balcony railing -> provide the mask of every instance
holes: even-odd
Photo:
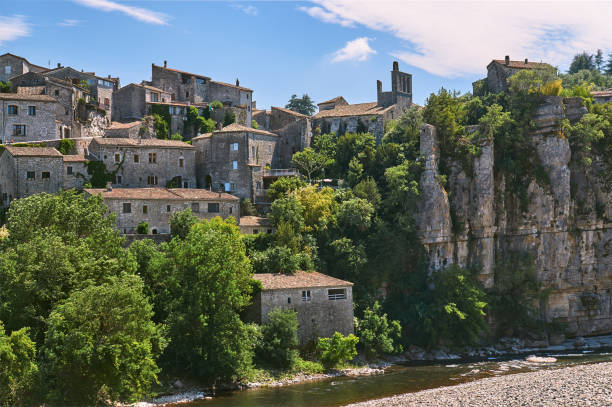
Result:
[[[266,177],[274,177],[291,176],[295,176],[299,175],[298,171],[295,169],[265,169],[263,172],[263,176]]]

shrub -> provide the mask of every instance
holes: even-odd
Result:
[[[317,352],[324,367],[328,369],[343,365],[354,358],[357,354],[356,346],[359,341],[359,338],[352,334],[345,336],[338,332],[337,332],[330,338],[319,338],[317,345]]]
[[[224,114],[223,125],[223,127],[225,127],[231,124],[236,122],[236,116],[234,112],[230,110],[226,110]]]
[[[363,318],[357,321],[356,328],[356,332],[359,336],[361,345],[368,359],[373,359],[384,354],[401,353],[402,347],[397,343],[401,335],[401,327],[399,321],[394,321],[388,322],[386,313],[381,315],[381,305],[376,301],[373,306],[365,310]]]
[[[191,209],[187,209],[175,213],[171,216],[170,221],[170,225],[171,235],[173,238],[176,237],[183,239],[187,236],[192,226],[199,222],[199,219],[192,213]]]
[[[257,129],[259,128],[259,125],[257,121],[253,119],[251,125],[252,123],[252,128]]]
[[[143,235],[149,234],[149,226],[147,222],[142,222],[138,224],[137,229],[137,233],[140,234],[145,234]]]
[[[306,184],[301,178],[294,176],[290,177],[281,177],[271,184],[267,192],[267,196],[269,200],[273,202],[277,199],[282,197],[286,197],[289,193],[302,187],[306,186]]]
[[[259,214],[258,213],[255,207],[251,201],[247,198],[243,198],[240,202],[240,216],[256,216]]]
[[[24,404],[24,400],[32,389],[38,368],[35,362],[36,356],[36,348],[35,344],[28,335],[28,328],[23,328],[13,332],[9,335],[5,334],[3,325],[0,321],[0,406],[16,406]]]
[[[183,136],[179,133],[175,133],[170,136],[170,140],[183,141]]]
[[[268,364],[274,367],[289,369],[293,368],[298,358],[298,353],[297,349],[298,343],[297,329],[298,331],[297,313],[292,310],[284,310],[280,308],[276,308],[268,314],[269,320],[266,324],[261,327],[262,339],[257,350],[257,358],[263,364]]]
[[[223,103],[217,100],[211,103],[212,108],[214,109],[218,109],[223,108]]]
[[[253,267],[256,272],[263,273],[278,273],[293,274],[299,267],[302,259],[300,255],[293,254],[290,248],[285,247],[273,246],[262,252],[254,253],[252,256]]]
[[[70,139],[62,139],[59,144],[59,148],[58,149],[61,154],[65,155],[69,154],[75,150],[75,141]]]

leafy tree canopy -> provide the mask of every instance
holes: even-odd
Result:
[[[302,114],[310,116],[314,114],[317,110],[316,106],[313,101],[308,94],[303,94],[301,98],[298,98],[296,94],[293,94],[285,108],[295,111]]]

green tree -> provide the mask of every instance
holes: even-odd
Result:
[[[612,75],[612,54],[611,52],[608,56],[608,59],[605,66],[604,71],[607,75]]]
[[[312,177],[317,175],[325,166],[329,159],[323,155],[315,152],[312,148],[308,147],[302,151],[294,153],[292,158],[292,162],[302,174],[306,175],[309,183],[312,183]]]
[[[0,81],[0,93],[12,93],[12,86],[10,81],[4,82]]]
[[[368,230],[371,224],[374,213],[374,208],[367,200],[360,198],[353,198],[342,202],[338,207],[337,212],[337,219],[340,226],[346,231],[355,236]]]
[[[154,123],[154,127],[155,133],[157,138],[161,139],[165,139],[168,137],[169,131],[169,122],[164,119],[160,114],[153,114]]]
[[[140,234],[145,234],[143,235],[149,234],[149,226],[147,222],[140,222],[137,226],[137,233]]]
[[[345,336],[336,331],[331,338],[319,338],[317,344],[317,351],[320,356],[320,360],[325,368],[332,368],[343,365],[354,358],[357,354],[356,346],[359,341],[359,338],[352,334]]]
[[[91,286],[73,293],[64,303],[57,306],[50,315],[42,353],[42,367],[49,399],[64,405],[94,405],[100,397],[118,400],[132,401],[147,396],[152,384],[156,383],[159,370],[155,359],[165,345],[161,328],[152,322],[152,308],[144,294],[142,281],[138,276],[124,275],[108,279],[107,283],[97,286]]]
[[[364,179],[353,188],[353,191],[356,197],[361,198],[367,200],[375,209],[379,206],[381,202],[381,196],[378,190],[376,182],[372,177],[368,177]]]
[[[226,110],[224,114],[223,125],[223,127],[229,126],[231,124],[236,122],[236,117],[235,113],[231,110]]]
[[[257,359],[262,364],[284,369],[291,369],[295,364],[299,356],[297,351],[298,341],[298,337],[297,333],[298,329],[297,313],[293,310],[284,310],[280,308],[274,308],[268,315],[269,321],[261,327],[262,339],[257,349]]]
[[[168,253],[177,282],[177,290],[168,323],[171,341],[165,356],[173,365],[210,382],[224,382],[239,379],[252,367],[253,346],[253,329],[240,320],[239,313],[250,303],[251,277],[251,268],[239,230],[232,218],[225,220],[216,218],[193,225],[184,240],[174,239],[169,244]]]
[[[597,68],[593,60],[593,55],[588,54],[586,51],[581,53],[574,56],[569,68],[567,72],[571,74],[579,72],[581,70],[593,70]]]
[[[251,124],[252,128],[257,129],[259,128],[259,125],[257,121],[253,119]]]
[[[272,183],[268,189],[267,194],[268,199],[273,202],[277,199],[282,197],[286,197],[291,192],[307,185],[300,177],[293,177],[281,177],[277,179],[274,183]]]
[[[185,239],[193,225],[199,222],[199,219],[192,213],[191,209],[187,209],[175,213],[171,216],[170,221],[170,232],[172,237],[177,237],[181,239]]]
[[[399,321],[388,321],[387,314],[382,313],[380,304],[376,301],[373,306],[366,309],[362,319],[357,320],[355,330],[360,339],[360,344],[365,352],[367,358],[374,359],[384,354],[401,353],[403,347],[398,343],[401,336],[401,327]]]
[[[206,118],[202,116],[200,116],[196,119],[197,121],[197,127],[199,132],[203,134],[209,133],[213,132],[216,128],[216,122],[210,118]]]
[[[61,154],[65,155],[70,154],[74,151],[75,151],[75,141],[71,139],[62,139],[60,141],[58,150]]]
[[[302,114],[310,116],[314,114],[317,110],[316,106],[313,101],[308,94],[303,94],[301,98],[298,98],[296,94],[293,94],[285,108],[295,111]]]
[[[173,133],[169,138],[170,140],[183,141],[183,136],[179,133]]]
[[[601,49],[598,49],[595,55],[593,56],[594,60],[594,64],[597,70],[597,71],[601,71],[603,63],[603,53]]]
[[[0,322],[0,406],[5,407],[24,405],[27,398],[31,395],[35,382],[38,371],[36,360],[36,344],[28,337],[28,328],[23,328],[19,330],[13,331],[10,335],[6,335],[2,322]]]
[[[421,108],[416,106],[410,106],[404,113],[399,120],[395,121],[385,133],[383,139],[383,143],[413,143],[419,140],[421,126],[423,123],[423,112]]]
[[[251,201],[247,198],[243,198],[240,202],[240,216],[258,216],[258,213],[256,208]]]
[[[273,222],[276,227],[281,223],[289,224],[296,232],[301,232],[304,227],[304,207],[294,195],[290,195],[285,198],[281,198],[277,199],[272,203],[269,217]]]
[[[282,246],[275,246],[261,252],[255,253],[251,256],[254,270],[259,273],[274,273],[293,274],[299,268],[301,259],[299,255],[294,254],[290,248]]]

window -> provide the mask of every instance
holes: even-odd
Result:
[[[266,233],[269,234],[273,233],[272,232],[272,229],[267,229]]]
[[[329,289],[328,292],[328,299],[331,300],[341,300],[346,299],[346,290],[344,289]]]
[[[67,175],[72,175],[73,173],[73,167],[71,166],[67,166]]]
[[[131,213],[131,203],[123,203],[123,213]]]
[[[197,213],[199,213],[199,203],[193,203],[192,202],[191,207],[192,212]]]
[[[113,183],[116,184],[121,184],[122,182],[122,176],[120,175],[115,175],[113,179]]]
[[[44,179],[50,179],[50,172],[42,172],[41,174],[41,178]]]
[[[302,301],[311,301],[311,294],[310,290],[303,290],[302,293],[302,297],[301,295]]]
[[[258,191],[261,190],[261,182],[256,182],[256,188]]]
[[[54,93],[56,97],[59,96],[59,90],[55,90],[55,92]]]
[[[24,125],[13,125],[13,136],[25,136],[26,134],[26,126]]]
[[[252,146],[252,156],[255,157],[256,153],[256,151],[255,146]]]
[[[259,230],[257,229],[253,229],[253,234],[258,234],[259,232]]]
[[[232,214],[233,212],[233,207],[230,206],[229,209],[229,214]]]
[[[104,100],[104,104],[106,108],[109,108],[110,106],[110,100],[109,98],[105,98]]]
[[[139,156],[138,154],[134,154],[134,155],[133,159],[134,163],[139,163]]]
[[[150,185],[156,185],[158,184],[158,180],[157,176],[148,176],[147,179],[147,184]]]
[[[27,174],[27,179],[35,179],[35,172],[33,171],[28,171]]]
[[[5,65],[5,74],[7,75],[11,74],[11,66],[7,65],[6,67]]]
[[[224,190],[227,192],[231,191],[231,187],[230,183],[225,183],[224,186]]]
[[[8,115],[17,115],[18,113],[18,107],[15,105],[9,105],[8,108]]]
[[[149,153],[149,163],[156,163],[157,161],[157,157],[156,153]]]
[[[147,205],[143,205],[142,209],[142,213],[145,214],[149,213],[148,212],[148,207]]]
[[[159,94],[157,93],[152,92],[151,95],[151,102],[158,102],[159,100]]]
[[[220,211],[219,207],[219,203],[208,203],[208,212],[211,213],[219,213]]]
[[[232,169],[236,170],[237,168],[238,170],[238,162],[236,161],[232,161]]]
[[[28,115],[33,116],[37,115],[36,114],[36,106],[28,106]]]
[[[186,94],[186,98],[189,98],[189,93],[187,90]]]
[[[184,167],[184,158],[179,158],[179,167],[182,168]]]
[[[183,188],[185,188],[185,189],[189,188],[189,182],[187,181],[183,181]]]
[[[115,163],[120,163],[121,161],[121,154],[119,153],[115,153],[114,158]]]
[[[287,299],[287,303],[290,304],[291,304],[291,297],[288,297]]]
[[[234,151],[238,151],[238,143],[233,143],[232,146],[232,150]]]
[[[231,191],[235,191],[236,188],[235,183],[230,183],[230,189]]]
[[[171,205],[167,205],[166,210],[168,211],[166,212],[171,212]]]

